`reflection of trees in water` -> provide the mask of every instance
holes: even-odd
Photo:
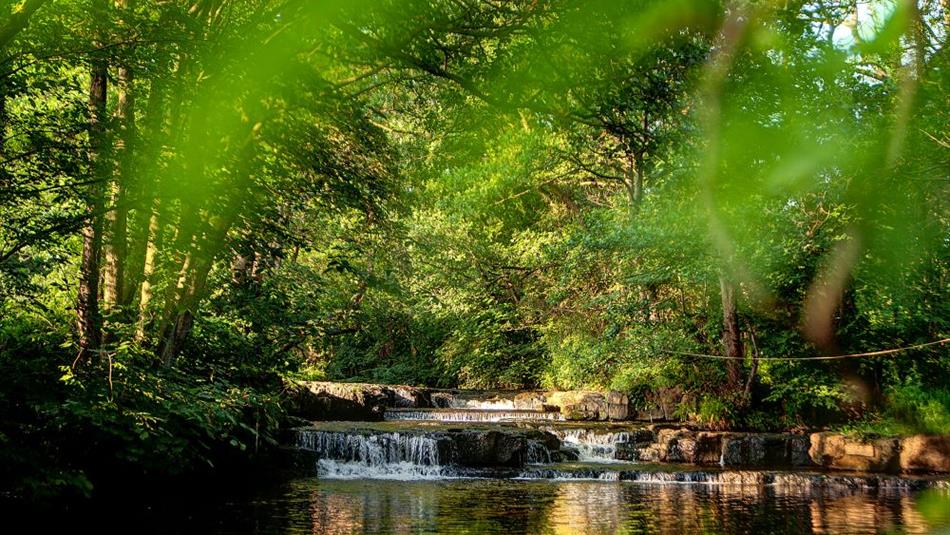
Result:
[[[307,489],[310,533],[336,534],[369,532],[412,533],[422,531],[464,533],[585,533],[596,534],[619,533],[872,533],[889,532],[926,533],[931,529],[918,510],[916,497],[894,492],[869,493],[858,491],[820,492],[801,488],[718,485],[643,484],[607,482],[539,482],[482,480],[476,481],[406,482],[370,481],[324,482]]]
[[[861,495],[841,496],[829,500],[817,499],[811,502],[812,529],[814,533],[876,532],[930,533],[932,529],[917,509],[915,500],[911,497],[882,491],[876,498]]]
[[[621,520],[621,513],[624,503],[621,485],[614,483],[592,482],[577,482],[558,486],[557,496],[551,509],[549,517],[550,530],[554,533],[572,534],[576,533],[609,534],[616,533]]]
[[[423,486],[401,482],[379,481],[355,481],[351,482],[335,482],[323,485],[311,491],[309,508],[312,525],[312,533],[333,535],[365,532],[370,533],[414,533],[421,527],[430,528],[434,525],[440,492],[427,485]]]
[[[341,534],[346,533],[415,533],[421,531],[449,531],[456,533],[541,533],[548,516],[547,505],[553,501],[558,486],[546,482],[538,484],[518,483],[496,480],[475,481],[407,482],[375,481],[330,482],[321,485],[310,493],[309,507],[313,533]]]

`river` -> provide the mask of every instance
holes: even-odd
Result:
[[[500,479],[461,479],[406,481],[357,479],[353,480],[331,480],[306,477],[226,495],[209,496],[204,499],[151,504],[130,531],[140,533],[179,533],[183,532],[252,534],[463,533],[511,534],[764,533],[795,534],[827,533],[930,533],[948,529],[938,510],[949,503],[946,491],[913,492],[880,490],[794,491],[770,486],[754,488],[704,484],[666,484],[590,481],[539,481]]]

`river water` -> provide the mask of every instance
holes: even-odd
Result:
[[[402,481],[382,480],[329,480],[310,477],[261,486],[229,497],[220,495],[167,508],[156,504],[134,527],[137,533],[315,534],[404,533],[570,534],[657,533],[667,534],[734,533],[938,533],[946,529],[947,491],[931,491],[922,493],[847,490],[821,493],[788,491],[775,487],[752,488],[701,484],[647,484],[624,482],[487,479]]]

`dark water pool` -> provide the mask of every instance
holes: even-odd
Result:
[[[306,478],[233,494],[177,502],[174,506],[158,503],[149,506],[130,528],[130,533],[336,534],[369,533],[610,534],[673,533],[950,533],[950,496],[945,490],[920,493],[845,490],[838,492],[789,491],[774,487],[747,488],[696,484],[648,484],[590,481],[458,480],[427,481],[329,480]]]

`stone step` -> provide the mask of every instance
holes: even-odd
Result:
[[[384,420],[434,421],[451,422],[502,422],[524,420],[532,421],[536,420],[551,421],[563,420],[563,416],[558,412],[524,409],[520,410],[512,409],[453,409],[431,408],[414,409],[404,408],[387,409],[384,413]]]

